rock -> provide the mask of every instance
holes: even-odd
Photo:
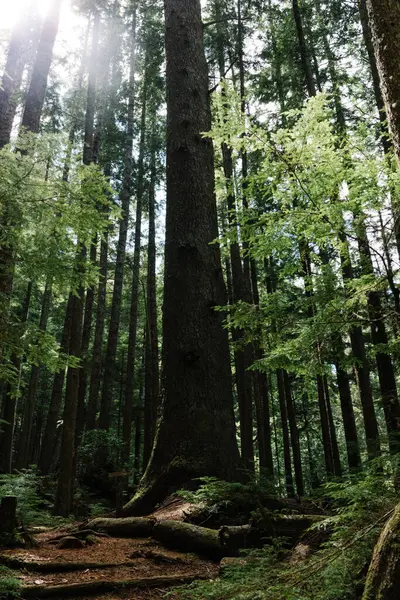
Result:
[[[57,544],[57,548],[62,549],[80,549],[85,547],[85,545],[83,541],[75,537],[71,536],[68,536],[62,539],[61,539],[59,543]]]

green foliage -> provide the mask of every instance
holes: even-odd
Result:
[[[14,598],[20,598],[20,592],[19,592],[21,585],[20,581],[19,581],[11,570],[4,566],[0,565],[0,600],[10,600]]]
[[[328,527],[332,532],[328,541],[306,558],[300,559],[288,552],[283,556],[283,548],[279,540],[259,551],[246,552],[238,563],[225,571],[223,576],[214,581],[198,582],[175,593],[186,600],[194,600],[208,598],[214,600],[297,600],[355,600],[362,586],[374,545],[387,516],[397,501],[392,478],[392,466],[389,461],[381,459],[372,463],[364,473],[349,477],[341,483],[328,483],[318,494],[330,498],[332,512],[323,523],[313,527],[304,540],[316,538],[320,527]],[[227,488],[208,481],[197,497],[216,500]]]
[[[0,497],[9,495],[17,497],[17,518],[22,521],[24,526],[39,525],[55,526],[66,522],[59,517],[55,517],[51,514],[52,506],[52,500],[50,500],[53,491],[47,478],[40,477],[35,469],[28,469],[15,474],[4,474],[0,475]]]

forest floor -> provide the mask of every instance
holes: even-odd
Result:
[[[75,523],[70,526],[34,534],[35,546],[30,548],[17,548],[1,551],[0,562],[9,566],[20,583],[22,597],[30,598],[51,597],[55,599],[63,597],[87,599],[128,600],[153,600],[161,598],[171,586],[190,582],[196,579],[214,579],[218,574],[218,564],[197,555],[174,551],[167,549],[151,538],[121,538],[104,535],[91,536],[80,548],[60,548],[60,538],[83,524]],[[184,502],[173,502],[152,515],[158,520],[181,520],[188,507]],[[76,588],[68,589],[73,584]]]

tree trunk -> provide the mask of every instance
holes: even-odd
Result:
[[[289,376],[286,370],[283,370],[283,375],[286,403],[290,432],[290,436],[292,448],[293,462],[295,477],[297,494],[300,496],[304,495],[304,485],[301,461],[301,454],[299,433],[297,425],[296,413],[296,409],[292,395]]]
[[[156,159],[155,136],[153,131],[152,142],[150,173],[149,204],[149,227],[147,269],[147,314],[145,361],[145,389],[144,412],[144,439],[143,462],[144,468],[147,466],[154,440],[159,402],[159,365],[157,315],[156,263],[155,191],[156,175]],[[151,119],[155,122],[156,117],[154,113]]]
[[[399,101],[400,93],[400,64],[398,59],[400,52],[400,5],[398,0],[366,0],[376,59],[390,128],[398,161],[400,166],[400,105]]]
[[[74,467],[76,417],[77,413],[80,372],[79,367],[68,366],[66,393],[63,419],[60,458],[60,467],[55,498],[54,513],[66,517],[70,514],[73,504],[72,494],[75,474]],[[81,286],[76,294],[72,297],[69,354],[79,360],[81,356],[81,347],[83,312],[84,291]],[[80,251],[77,257],[78,264],[76,272],[80,273],[83,267],[84,257],[84,250]]]
[[[380,295],[379,291],[370,291],[367,295],[368,312],[370,321],[372,342],[376,349],[376,361],[380,388],[389,442],[390,454],[397,454],[400,450],[400,404],[397,389],[395,371],[388,347],[388,339]],[[361,267],[364,275],[374,275],[374,270],[364,218],[362,215],[357,224],[357,238],[361,259]]]
[[[12,113],[12,120],[16,110],[12,110],[10,115],[10,103],[13,104],[13,95],[19,88],[21,83],[27,57],[27,45],[29,45],[29,38],[33,38],[35,33],[35,22],[37,19],[33,5],[27,7],[19,20],[13,30],[8,50],[7,58],[3,74],[0,85],[0,150],[5,144],[9,143],[10,129],[9,123]],[[30,50],[34,51],[33,46]],[[34,25],[32,30],[32,21]]]
[[[41,115],[47,87],[47,82],[53,55],[53,49],[58,30],[60,12],[62,0],[53,0],[44,23],[37,51],[35,64],[33,69],[32,76],[24,107],[21,125],[28,131],[35,133],[39,133]]]
[[[349,333],[351,342],[352,352],[355,362],[355,370],[362,408],[367,449],[370,460],[380,455],[380,446],[379,433],[374,404],[371,384],[370,379],[370,371],[367,358],[363,333],[360,325],[353,325]],[[354,276],[347,239],[344,233],[338,236],[342,244],[340,255],[342,275],[345,282],[354,279]]]
[[[367,576],[362,600],[397,600],[399,595],[400,577],[400,548],[399,544],[400,534],[400,505],[398,505],[395,510],[393,515],[386,524],[375,547]]]
[[[40,457],[38,466],[42,475],[48,474],[50,470],[53,461],[56,435],[57,424],[60,414],[62,402],[62,394],[65,376],[65,368],[61,367],[54,375],[53,385],[48,412],[45,429],[43,437]],[[71,329],[72,313],[73,295],[70,293],[67,304],[60,347],[60,353],[67,354],[69,347],[69,341]]]
[[[288,424],[287,413],[284,378],[284,374],[283,369],[277,369],[276,373],[277,377],[277,384],[281,419],[282,433],[283,449],[285,473],[285,482],[286,492],[288,497],[294,497],[294,488],[291,464],[290,441]]]
[[[32,436],[32,428],[36,398],[40,369],[39,365],[33,365],[31,371],[26,401],[24,407],[23,422],[20,437],[20,442],[16,464],[18,470],[28,467],[28,461],[31,454]],[[50,283],[47,283],[43,295],[41,312],[39,326],[39,331],[46,332],[52,297],[52,287]]]
[[[92,430],[95,428],[99,394],[101,382],[102,362],[102,349],[104,328],[106,313],[106,293],[108,266],[108,236],[106,232],[101,240],[100,249],[99,281],[97,293],[97,300],[96,321],[93,345],[93,350],[90,377],[90,385],[89,396],[86,414],[86,430]]]
[[[228,338],[222,326],[222,316],[214,307],[226,303],[219,249],[210,243],[218,237],[216,205],[214,190],[213,153],[211,140],[202,138],[201,132],[208,131],[211,125],[211,117],[208,93],[208,76],[203,44],[200,0],[165,0],[167,73],[167,200],[163,337],[162,415],[158,427],[152,455],[136,496],[125,508],[127,513],[147,511],[168,493],[168,489],[179,487],[194,477],[212,475],[229,480],[238,477],[239,457],[235,436]]]
[[[131,446],[132,422],[133,403],[134,399],[135,367],[135,362],[137,351],[137,335],[140,269],[141,247],[142,215],[142,210],[144,191],[144,157],[146,137],[147,90],[148,80],[148,71],[145,67],[145,79],[143,84],[142,99],[141,129],[139,147],[137,190],[137,198],[134,253],[133,261],[131,299],[128,343],[127,362],[127,369],[123,415],[122,465],[127,466],[129,462]]]
[[[305,80],[307,92],[309,97],[313,97],[316,96],[317,92],[314,81],[309,54],[309,49],[306,42],[301,11],[299,0],[292,0],[292,6],[297,35],[298,39],[299,49],[303,72]]]
[[[132,159],[135,91],[136,36],[136,4],[133,6],[130,63],[127,120],[125,143],[123,183],[121,197],[122,218],[119,224],[119,235],[118,239],[113,291],[110,320],[104,364],[104,373],[101,402],[103,409],[103,422],[107,425],[105,417],[110,411],[112,401],[113,387],[115,376],[115,364],[118,342],[124,273],[127,236],[129,221],[129,215],[132,190],[132,177],[133,163]]]
[[[21,356],[13,354],[11,360],[15,375],[15,382],[6,382],[5,391],[2,406],[2,420],[5,422],[1,424],[0,447],[0,472],[8,473],[12,473],[12,464],[14,445],[14,438],[17,404],[17,400],[20,382]],[[32,290],[32,281],[29,281],[23,303],[22,304],[20,316],[20,323],[25,324],[28,319]]]

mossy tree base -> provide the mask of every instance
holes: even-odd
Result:
[[[375,547],[367,576],[365,587],[362,600],[398,600],[400,592],[400,503],[396,508],[394,514],[387,523],[384,528]]]

